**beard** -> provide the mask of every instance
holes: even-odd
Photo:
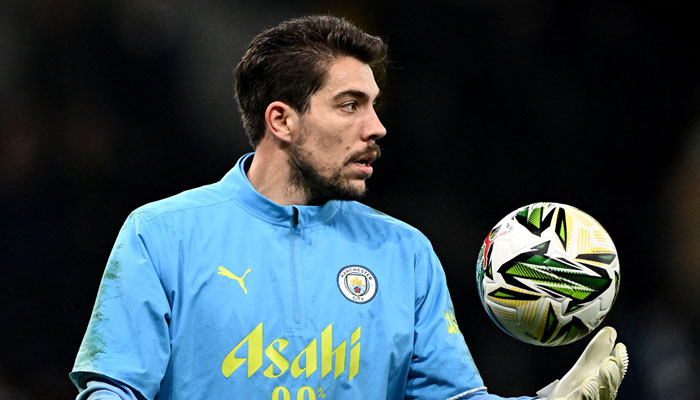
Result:
[[[367,192],[366,185],[361,188],[352,186],[348,178],[343,177],[342,173],[346,166],[351,164],[360,157],[370,152],[375,152],[378,159],[382,152],[376,143],[371,143],[367,147],[348,156],[340,166],[328,176],[324,176],[309,162],[311,154],[297,146],[292,146],[290,160],[291,175],[290,180],[291,186],[299,189],[305,193],[309,205],[321,205],[330,200],[358,200],[365,196]]]

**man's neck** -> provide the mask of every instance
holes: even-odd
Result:
[[[249,181],[258,192],[270,200],[281,206],[292,205],[304,205],[308,204],[308,199],[305,191],[291,184],[291,171],[288,154],[284,149],[280,148],[277,143],[273,143],[267,140],[262,140],[258,145],[250,167],[246,173]]]

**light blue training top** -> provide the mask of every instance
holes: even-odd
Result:
[[[121,228],[104,273],[91,318],[70,378],[83,393],[79,398],[216,399],[489,399],[498,397],[487,394],[455,319],[443,269],[426,237],[407,224],[353,201],[331,201],[322,206],[280,206],[257,193],[244,174],[254,153],[243,156],[220,182],[198,188],[140,207],[132,213]],[[109,398],[109,391],[121,393]]]

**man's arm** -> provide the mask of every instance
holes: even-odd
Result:
[[[406,399],[495,400],[504,398],[488,394],[468,349],[455,317],[453,306],[446,283],[446,278],[442,267],[429,242],[416,257],[415,268],[416,289],[414,348],[406,390]],[[534,397],[518,397],[517,400],[528,400]]]
[[[127,219],[120,231],[104,272],[91,317],[70,377],[79,390],[87,389],[87,383],[97,377],[107,377],[111,380],[125,383],[148,398],[154,398],[158,392],[170,358],[170,343],[169,322],[171,310],[167,295],[152,255],[159,250],[158,241],[164,241],[164,233],[150,224],[151,220],[142,213],[134,212]]]

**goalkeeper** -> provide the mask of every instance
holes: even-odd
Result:
[[[255,152],[244,155],[221,181],[146,205],[131,213],[120,230],[102,279],[93,312],[70,377],[79,390],[78,399],[432,399],[500,399],[488,393],[457,325],[443,270],[428,240],[414,228],[357,202],[366,193],[366,183],[381,152],[376,142],[387,134],[374,109],[387,57],[386,44],[344,20],[328,16],[312,16],[287,21],[256,36],[236,69],[236,95],[245,128]],[[615,345],[616,332],[606,327],[593,339],[571,371],[538,393],[546,399],[614,399],[628,363],[624,345]]]

